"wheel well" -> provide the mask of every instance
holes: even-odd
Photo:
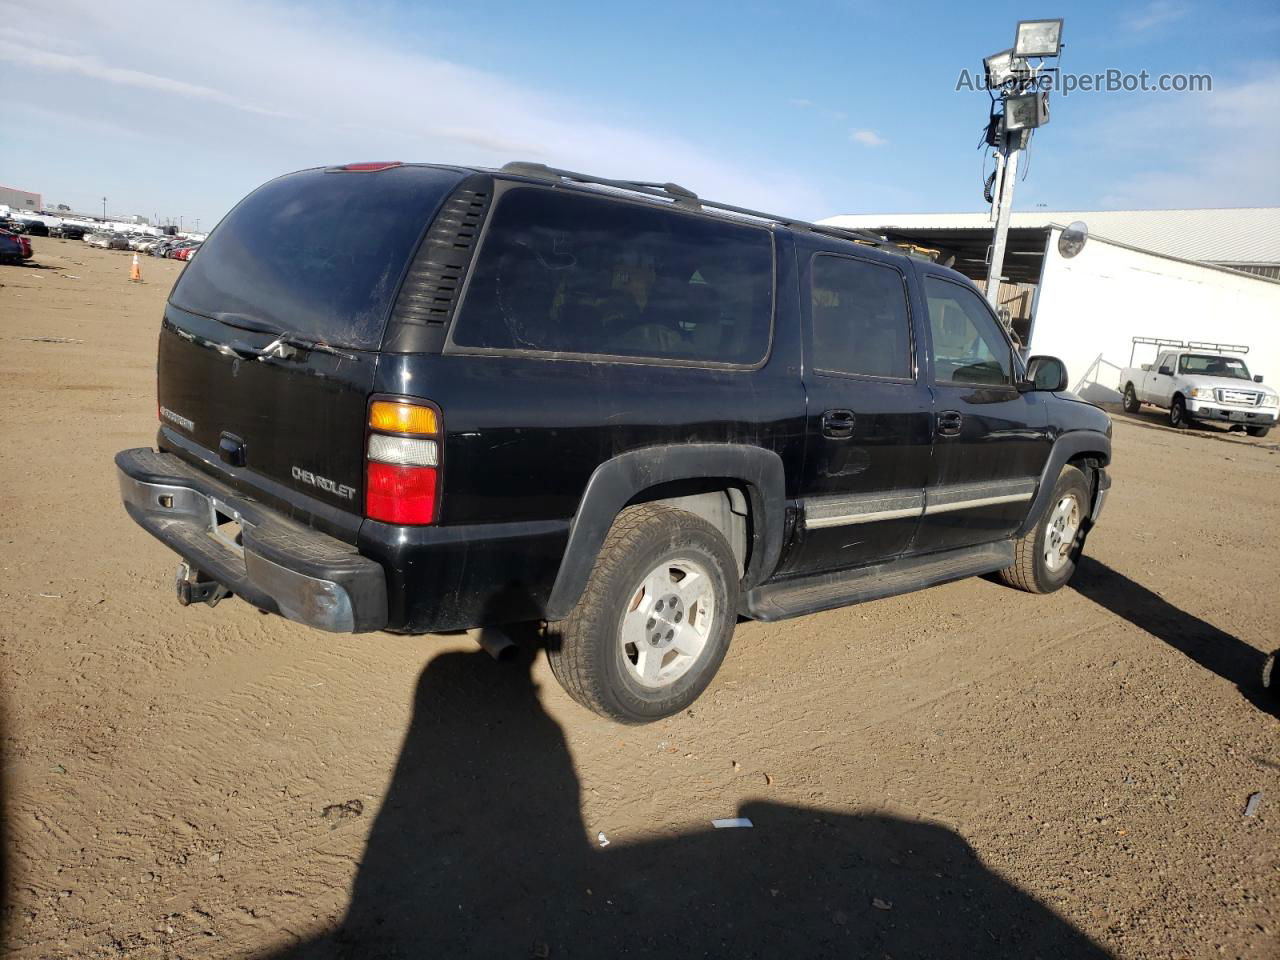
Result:
[[[1090,507],[1096,502],[1100,482],[1099,471],[1102,465],[1096,455],[1085,453],[1074,455],[1068,460],[1067,465],[1076,467],[1082,471],[1089,486],[1090,492]]]
[[[661,503],[694,514],[718,529],[729,544],[737,561],[739,578],[744,577],[750,558],[753,531],[751,501],[743,482],[729,478],[690,478],[660,484],[642,491],[628,501],[627,506],[643,503]]]

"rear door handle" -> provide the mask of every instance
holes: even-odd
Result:
[[[825,411],[822,417],[822,432],[825,437],[836,439],[848,438],[853,435],[856,418],[853,411],[845,409],[835,409]]]
[[[963,421],[963,415],[958,411],[951,410],[938,413],[936,431],[939,436],[958,436],[961,432]]]

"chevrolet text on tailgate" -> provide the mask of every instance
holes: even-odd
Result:
[[[726,653],[738,615],[778,620],[989,572],[1030,593],[1048,593],[1068,582],[1110,486],[1111,424],[1105,413],[1070,394],[1060,360],[1017,355],[985,300],[965,277],[868,236],[706,201],[678,185],[607,180],[526,163],[491,170],[384,162],[307,170],[269,181],[227,214],[175,284],[160,324],[157,446],[116,455],[124,506],[137,523],[179,553],[178,599],[214,604],[227,595],[329,632],[427,632],[540,621],[553,672],[578,703],[622,722],[648,722],[685,708],[708,686]]]

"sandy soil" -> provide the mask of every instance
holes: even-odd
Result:
[[[133,526],[119,506],[111,455],[154,438],[153,355],[161,304],[182,265],[143,257],[144,284],[128,283],[129,255],[36,238],[37,268],[0,267],[0,635],[3,651],[8,953],[14,957],[507,956],[972,956],[1277,957],[1280,948],[1280,724],[1255,687],[1263,651],[1280,645],[1280,457],[1274,443],[1229,443],[1117,422],[1113,495],[1072,588],[1039,599],[980,579],[779,624],[742,623],[718,681],[689,714],[641,729],[615,726],[577,709],[557,687],[542,658],[496,665],[466,637],[330,636],[259,614],[239,601],[182,610],[173,599],[174,556]],[[755,828],[712,831],[709,821],[742,812]],[[1243,815],[1249,795],[1262,791],[1255,816]]]

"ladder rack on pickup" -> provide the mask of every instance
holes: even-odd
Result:
[[[1171,339],[1148,337],[1133,337],[1129,367],[1134,367],[1134,360],[1137,345],[1152,345],[1158,348],[1166,347],[1176,349],[1206,350],[1217,353],[1226,353],[1247,354],[1250,348],[1246,345],[1230,344],[1200,341],[1186,341]]]

